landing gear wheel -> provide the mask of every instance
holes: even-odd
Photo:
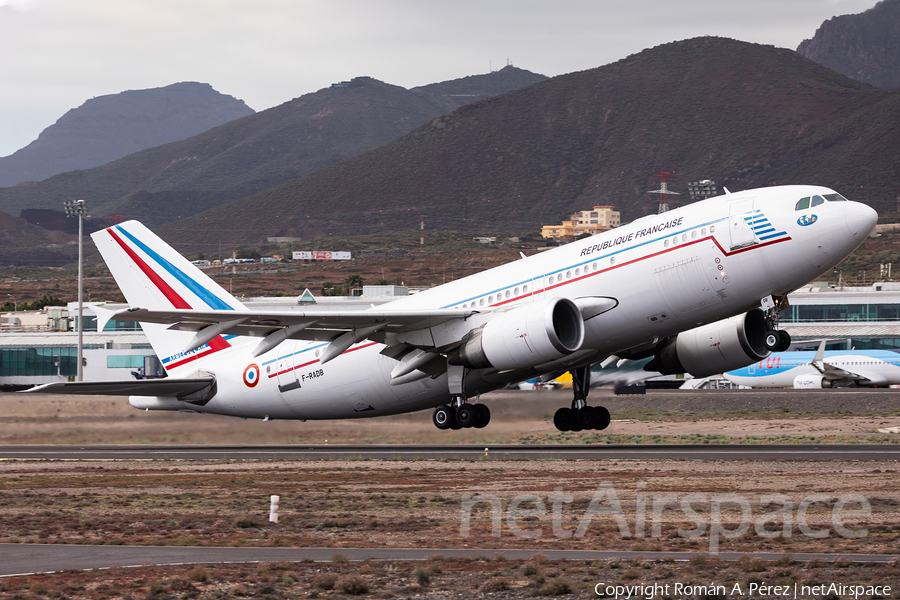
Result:
[[[594,408],[598,415],[598,421],[595,427],[596,430],[601,430],[606,429],[609,425],[611,421],[611,416],[607,408],[600,406],[594,407]]]
[[[576,425],[575,420],[575,411],[566,407],[564,407],[557,410],[554,416],[554,426],[560,431],[572,431]]]
[[[461,404],[456,410],[456,420],[459,425],[464,428],[471,427],[476,424],[476,418],[477,414],[474,405],[466,404]]]
[[[596,409],[596,408],[589,406],[584,406],[576,412],[576,420],[581,429],[586,430],[596,429],[600,421],[600,415]]]
[[[432,417],[434,425],[441,430],[445,430],[451,428],[455,420],[452,409],[446,405],[442,405],[435,408]]]
[[[769,330],[766,334],[764,342],[766,349],[770,352],[775,352],[781,341],[781,338],[778,331],[774,330]]]
[[[783,330],[777,331],[780,340],[776,350],[776,352],[782,352],[787,351],[791,344],[791,339],[790,334]]]
[[[476,417],[474,425],[475,428],[483,428],[490,422],[491,414],[489,409],[486,405],[482,404],[477,404],[473,406],[476,412]]]

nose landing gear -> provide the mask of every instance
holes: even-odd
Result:
[[[587,405],[586,399],[590,386],[590,367],[580,367],[572,370],[574,399],[571,408],[565,407],[558,409],[554,416],[554,425],[560,431],[604,430],[610,424],[611,416],[608,410],[601,406],[592,407]]]

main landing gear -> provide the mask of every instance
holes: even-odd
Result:
[[[489,422],[491,417],[489,408],[483,404],[470,404],[460,397],[455,397],[450,405],[439,405],[433,412],[433,423],[440,430],[453,429],[460,429],[466,427],[484,428]]]
[[[448,384],[452,399],[449,405],[438,406],[433,413],[433,423],[440,430],[466,428],[470,427],[481,428],[485,427],[490,421],[490,411],[486,405],[480,404],[469,404],[466,400],[466,396],[464,390],[465,368],[457,365],[448,365]]]
[[[609,411],[605,407],[599,406],[593,407],[587,405],[586,399],[590,386],[590,367],[585,367],[572,369],[574,397],[571,408],[565,407],[558,409],[554,416],[554,424],[559,431],[603,430],[610,424],[611,418]]]

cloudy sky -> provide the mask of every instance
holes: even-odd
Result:
[[[89,98],[127,90],[159,87],[181,81],[205,81],[221,92],[242,99],[257,112],[350,77],[365,75],[408,88],[495,70],[507,64],[551,76],[597,67],[662,43],[709,34],[794,49],[826,20],[836,15],[858,13],[874,6],[877,0],[454,0],[439,2],[430,0],[0,0],[0,156],[6,156],[33,141],[42,130]]]

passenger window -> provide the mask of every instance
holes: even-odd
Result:
[[[669,247],[669,241],[667,238],[664,242],[664,247],[667,248]]]
[[[701,235],[706,235],[707,231],[705,227],[701,229]]]
[[[515,295],[518,295],[519,293],[519,289],[517,286],[514,290]],[[552,283],[552,279],[551,277],[551,281]]]
[[[834,194],[828,194],[824,195],[824,198],[828,201],[847,201],[847,199],[840,194],[836,193]]]
[[[527,293],[528,291],[528,286],[526,285],[524,286],[523,287],[523,293]]]
[[[697,237],[697,231],[695,230],[691,232],[691,238],[694,239]]]
[[[710,226],[710,233],[714,233],[715,231],[715,226],[713,225],[714,226]]]
[[[810,197],[806,197],[799,200],[795,206],[795,210],[803,210],[809,208],[810,204]]]
[[[615,263],[615,258],[614,256],[610,258],[610,265],[614,265]]]
[[[820,196],[816,195],[812,197],[811,205],[809,206],[813,207],[818,206],[822,204],[824,204],[825,200]]]
[[[687,241],[687,234],[683,234],[682,237],[682,241],[685,242]]]
[[[508,298],[511,296],[510,290],[506,290],[505,293],[505,297]]]
[[[566,279],[572,278],[571,277],[571,271],[567,271],[566,274]]]
[[[576,268],[575,272],[575,276],[578,277],[580,274],[580,268]]]
[[[484,305],[484,300],[485,302],[484,298],[481,298],[479,301],[479,305],[482,306]]]
[[[488,299],[488,303],[491,304],[493,303],[494,299],[493,295],[490,295]]]
[[[592,266],[592,268],[595,272],[598,268],[598,263],[596,262],[594,262]]]

